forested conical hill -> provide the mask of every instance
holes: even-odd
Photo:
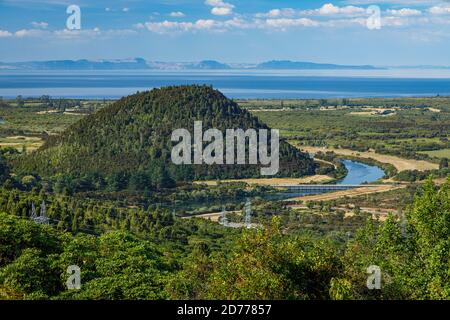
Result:
[[[16,173],[31,173],[46,177],[58,174],[74,177],[100,176],[106,178],[118,175],[124,185],[131,179],[137,180],[141,179],[143,184],[165,175],[176,181],[185,181],[195,179],[228,178],[257,177],[260,173],[260,165],[190,165],[176,166],[171,161],[171,149],[176,143],[171,142],[172,131],[183,127],[193,133],[194,121],[203,121],[203,130],[210,128],[217,128],[224,132],[228,129],[268,128],[255,117],[219,92],[207,86],[178,86],[163,88],[136,94],[123,98],[112,105],[84,118],[70,127],[62,135],[50,137],[42,148],[16,163]],[[314,173],[315,167],[311,159],[282,140],[280,146],[280,176],[300,176]]]

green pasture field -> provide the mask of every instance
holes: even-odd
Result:
[[[273,100],[272,105],[283,105],[284,109],[272,107],[269,111],[270,100],[257,100],[237,101],[272,128],[279,129],[283,137],[297,140],[302,144],[306,145],[339,147],[362,151],[372,149],[382,153],[395,155],[407,158],[429,158],[427,153],[450,148],[450,98],[437,97],[433,98],[370,99],[346,99],[344,106],[339,100],[285,100],[282,104],[280,100]],[[355,115],[354,112],[365,112],[374,109],[394,109],[395,114],[388,116],[373,115],[367,116]],[[286,106],[298,106],[291,108]]]
[[[442,158],[446,158],[450,159],[450,147],[449,149],[445,149],[432,151],[420,152],[421,153],[429,155],[431,157]]]

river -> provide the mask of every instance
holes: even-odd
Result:
[[[372,183],[382,178],[386,174],[383,170],[376,166],[369,165],[350,160],[343,160],[343,164],[347,167],[348,173],[346,177],[335,183],[341,185],[361,185],[367,183]],[[215,210],[210,209],[219,209],[225,205],[237,205],[245,203],[246,199],[219,199],[211,201],[193,202],[194,201],[173,204],[161,205],[177,212],[184,213],[188,211],[203,211],[203,209],[210,212]],[[256,197],[258,198],[262,198],[266,200],[284,200],[307,195],[324,193],[329,191],[316,191],[312,192],[282,192]]]
[[[350,160],[343,160],[342,162],[346,167],[348,172],[345,178],[334,183],[338,185],[359,185],[371,183],[375,182],[380,179],[384,177],[385,173],[382,169],[376,166],[368,165],[363,163]],[[302,192],[287,192],[279,193],[275,195],[270,195],[266,197],[269,200],[282,200],[299,197],[301,196],[318,194],[330,192],[331,191],[310,191],[308,192],[304,191]]]
[[[386,173],[380,168],[376,166],[372,166],[368,165],[362,163],[349,160],[343,160],[343,163],[347,169],[348,173],[346,177],[337,183],[341,185],[358,185],[366,183],[372,183],[382,178]]]

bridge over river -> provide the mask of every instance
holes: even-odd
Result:
[[[284,185],[276,184],[271,187],[277,188],[286,189],[293,192],[301,192],[320,191],[318,192],[334,191],[347,190],[357,188],[378,188],[381,186],[378,184],[361,184],[357,185],[347,184],[314,184],[292,185]]]

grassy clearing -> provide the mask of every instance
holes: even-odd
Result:
[[[441,149],[443,150],[426,151],[420,152],[420,153],[429,155],[430,157],[443,158],[449,158],[450,160],[450,149]]]
[[[9,136],[11,137],[0,138],[0,148],[11,147],[16,149],[20,151],[25,147],[28,153],[29,152],[33,151],[39,148],[43,144],[43,140],[41,138],[37,137],[14,136]]]
[[[40,134],[45,131],[50,134],[54,134],[59,133],[69,126],[84,117],[82,116],[65,115],[60,113],[53,113],[37,114],[39,111],[28,109],[10,108],[0,108],[0,118],[4,119],[5,123],[0,126],[0,129],[4,131],[8,131],[22,132],[27,135],[32,134]]]

